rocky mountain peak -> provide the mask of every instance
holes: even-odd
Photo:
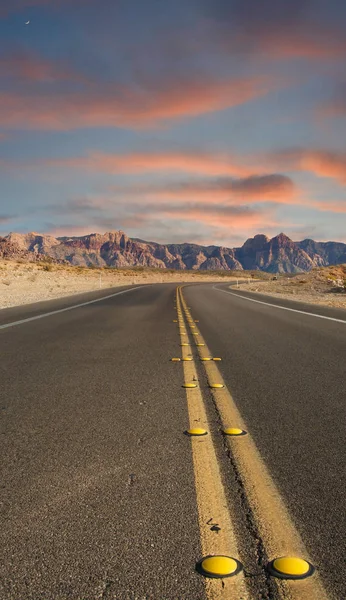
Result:
[[[22,258],[26,260],[34,260],[43,259],[48,256],[55,261],[62,262],[68,261],[72,265],[92,266],[108,266],[118,268],[138,266],[175,269],[180,270],[188,269],[203,270],[260,270],[272,272],[296,272],[307,271],[316,266],[324,266],[346,262],[346,244],[333,242],[322,243],[309,240],[295,242],[282,232],[271,239],[262,233],[247,240],[241,248],[234,248],[211,246],[203,246],[191,243],[175,244],[161,244],[130,238],[123,230],[113,230],[104,234],[96,233],[80,236],[56,238],[34,232],[26,234],[11,233],[4,238],[0,238],[0,258]]]
[[[250,250],[255,251],[262,250],[266,244],[270,241],[269,237],[263,234],[258,234],[251,238],[250,238],[244,243],[243,248],[250,251]]]
[[[294,243],[287,235],[281,232],[281,233],[271,239],[270,242],[274,245],[282,246],[289,245],[293,243]]]

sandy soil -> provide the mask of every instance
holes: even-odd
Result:
[[[21,305],[75,294],[94,290],[131,284],[148,283],[158,283],[200,281],[223,281],[234,280],[234,274],[220,277],[210,275],[206,272],[198,273],[185,273],[181,270],[174,273],[167,272],[126,270],[98,269],[91,269],[80,267],[73,267],[35,263],[23,263],[12,261],[0,261],[0,308]]]
[[[251,281],[248,283],[240,282],[238,288],[239,290],[256,292],[270,296],[276,297],[339,308],[346,308],[346,293],[337,291],[337,281],[342,282],[346,281],[346,265],[339,265],[337,266],[315,269],[310,272],[297,275],[291,278],[281,277],[276,281]]]
[[[139,270],[93,269],[38,263],[27,263],[1,260],[0,265],[0,308],[21,305],[101,289],[143,283],[172,283],[214,281],[219,282],[238,281],[238,290],[252,291],[271,296],[335,307],[346,308],[346,293],[336,293],[335,281],[346,281],[346,265],[318,269],[292,277],[280,276],[277,281],[272,281],[270,274],[260,273],[261,280],[256,281],[250,278],[251,273],[241,272],[226,272],[221,276],[204,271],[195,273],[180,271]]]

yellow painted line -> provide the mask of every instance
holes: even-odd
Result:
[[[224,388],[211,390],[224,429],[234,427],[247,431],[249,435],[239,436],[226,436],[226,440],[236,464],[241,477],[249,504],[268,557],[269,561],[285,556],[295,556],[309,561],[313,564],[301,537],[296,528],[290,516],[286,506],[270,474],[232,397],[224,381],[216,363],[212,361],[204,361],[200,363],[204,366],[209,381],[217,381],[224,384]],[[278,589],[280,598],[292,600],[328,600],[329,597],[317,572],[312,577],[302,580],[283,580],[275,579]],[[212,355],[201,335],[199,339],[204,341],[204,347],[198,347],[200,358]],[[181,290],[180,297],[186,316],[191,317]]]
[[[190,441],[192,449],[198,512],[202,558],[209,555],[225,555],[240,560],[235,536],[215,451],[211,435],[192,437]],[[234,577],[221,579],[215,579],[203,578],[206,588],[206,593],[208,600],[250,600],[243,571]],[[209,432],[210,429],[201,392],[199,388],[192,390],[186,389],[189,419],[188,429],[202,428]],[[185,381],[192,381],[194,377],[198,380],[195,360],[183,363]],[[221,527],[220,532],[211,531],[210,518]],[[182,348],[182,359],[189,358],[187,348]],[[177,304],[180,305],[179,288],[177,288]],[[184,327],[179,331],[184,332]]]

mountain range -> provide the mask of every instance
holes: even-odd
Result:
[[[346,263],[346,244],[339,242],[317,242],[309,238],[296,243],[283,233],[271,238],[261,234],[248,239],[241,247],[233,248],[218,246],[205,246],[187,243],[177,244],[162,244],[130,238],[122,231],[114,231],[103,234],[94,233],[77,237],[56,237],[34,233],[23,234],[13,233],[0,238],[0,258],[30,261],[43,261],[49,259],[58,263],[67,263],[77,266],[89,266],[123,268],[136,266],[183,270],[187,269],[200,270],[259,270],[276,273],[295,273],[308,271],[315,267]]]

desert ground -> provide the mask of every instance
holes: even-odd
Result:
[[[288,276],[278,275],[278,280],[273,280],[273,276],[268,279],[260,281],[251,280],[248,282],[240,281],[238,288],[239,290],[256,292],[270,296],[277,297],[340,308],[346,308],[346,265],[336,265],[327,267],[317,268],[307,273],[303,273],[293,276]]]
[[[277,281],[272,280],[272,274],[257,272],[219,272],[201,271],[195,272],[137,268],[129,269],[93,268],[68,266],[51,263],[31,263],[1,260],[0,265],[0,309],[20,305],[91,291],[131,284],[134,285],[142,283],[203,282],[207,281],[235,283],[239,290],[252,291],[264,294],[330,306],[346,308],[346,294],[339,286],[346,281],[346,265],[321,268],[291,277],[280,274]]]
[[[156,283],[210,281],[223,281],[234,280],[234,273],[225,272],[225,276],[212,274],[206,272],[191,272],[136,268],[132,269],[104,269],[68,266],[48,263],[22,263],[18,261],[10,261],[2,260],[0,264],[0,309],[8,307],[32,303],[85,292],[131,284]]]

